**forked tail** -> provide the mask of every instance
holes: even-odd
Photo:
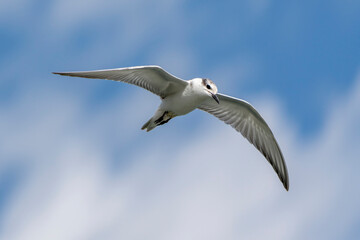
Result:
[[[149,119],[142,127],[141,130],[147,129],[145,130],[148,132],[155,128],[156,126],[154,123],[153,118]]]

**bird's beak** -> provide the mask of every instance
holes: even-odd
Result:
[[[219,100],[216,94],[211,93],[213,99],[219,104]]]

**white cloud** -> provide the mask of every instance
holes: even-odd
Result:
[[[73,97],[63,99],[60,95],[52,107],[57,112],[52,114],[38,114],[34,120],[20,128],[12,128],[14,138],[18,138],[17,144],[28,162],[30,174],[17,191],[3,218],[4,223],[1,237],[5,239],[25,239],[30,236],[35,239],[131,239],[223,239],[305,239],[313,236],[319,239],[337,239],[344,236],[360,211],[356,199],[360,192],[349,184],[358,182],[356,157],[360,154],[356,144],[359,135],[353,127],[360,119],[358,108],[360,88],[356,87],[348,97],[339,96],[342,104],[335,105],[327,120],[323,132],[308,144],[302,143],[276,101],[262,100],[255,102],[273,129],[281,145],[288,164],[290,176],[290,191],[286,192],[269,165],[262,156],[235,131],[214,119],[203,125],[193,133],[186,133],[188,138],[172,139],[176,134],[176,121],[145,135],[133,122],[144,115],[130,117],[118,116],[115,122],[101,116],[113,117],[114,105],[109,103],[100,115],[86,123],[81,115],[82,102]],[[115,125],[123,135],[116,137],[115,141],[119,140],[119,145],[104,146],[102,142],[109,135],[96,137],[106,125]],[[129,154],[112,157],[113,148],[123,148],[121,142],[126,138],[132,143],[139,142]],[[122,161],[126,158],[134,162],[110,173],[109,165],[113,158],[117,161]],[[149,102],[144,99],[132,100],[135,106],[145,103],[147,109],[157,101]],[[133,112],[130,104],[120,110],[115,116],[124,112]],[[28,138],[34,136],[34,145],[26,148]],[[38,106],[42,110],[49,110],[46,104]],[[16,145],[14,140],[7,146]],[[10,115],[9,121],[17,115]],[[19,105],[20,110],[27,108]]]
[[[171,41],[172,39],[185,34],[182,21],[178,21],[183,17],[181,7],[183,1],[179,0],[165,1],[146,1],[142,0],[132,1],[127,0],[117,1],[102,1],[98,0],[84,1],[57,0],[53,2],[47,15],[47,20],[44,25],[53,34],[49,37],[55,41],[69,41],[72,37],[85,29],[90,36],[93,44],[87,47],[85,56],[83,56],[84,60],[90,56],[96,56],[97,63],[102,59],[111,63],[117,60],[125,61],[126,57],[133,56],[144,50],[143,46],[150,42],[154,42],[158,45],[163,43],[160,41]],[[172,29],[175,24],[177,29]]]
[[[306,143],[297,134],[296,125],[283,113],[281,105],[271,97],[254,102],[274,130],[287,160],[290,174],[290,191],[286,192],[270,166],[260,154],[240,135],[214,118],[210,118],[204,113],[195,113],[180,119],[174,119],[169,124],[148,133],[138,130],[151,115],[160,101],[140,89],[104,102],[98,109],[85,111],[87,99],[91,98],[88,91],[71,92],[45,87],[22,90],[12,105],[0,110],[0,171],[15,162],[24,168],[25,175],[3,211],[0,238],[7,239],[145,239],[310,239],[339,239],[347,232],[360,213],[356,200],[360,194],[355,185],[359,180],[357,175],[359,151],[357,147],[360,135],[356,126],[360,119],[359,113],[360,78],[350,97],[339,96],[340,101],[335,101],[322,132]],[[39,26],[40,36],[45,36],[54,27],[53,41],[44,51],[53,53],[55,47],[64,48],[63,38],[67,38],[80,26],[92,19],[108,21],[107,17],[118,22],[123,31],[118,31],[109,38],[105,29],[102,36],[80,56],[74,56],[67,64],[90,62],[89,56],[97,56],[97,63],[112,62],[120,55],[124,59],[137,53],[145,43],[154,38],[153,31],[168,30],[170,43],[164,44],[153,49],[147,60],[156,60],[172,72],[185,77],[197,67],[196,58],[180,37],[189,32],[179,9],[181,1],[170,1],[157,2],[152,8],[155,12],[148,11],[145,1],[122,1],[114,8],[101,1],[93,0],[86,3],[57,0],[44,23],[44,30]],[[8,61],[16,73],[20,65],[33,70],[36,59],[22,51],[21,65],[18,61]],[[194,117],[204,117],[204,122],[191,132],[184,133],[182,127],[192,124]],[[263,13],[267,8],[267,1],[259,1],[265,4],[254,5],[254,12]],[[34,38],[28,48],[31,52],[43,50],[33,43],[40,39]],[[173,30],[171,21],[181,22]],[[145,112],[135,111],[139,105]],[[103,14],[101,18],[93,18],[97,14]],[[252,73],[241,71],[242,76]],[[120,46],[114,50],[107,46]],[[228,74],[227,78],[236,78]]]

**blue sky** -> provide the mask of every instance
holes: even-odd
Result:
[[[211,1],[103,1],[98,0],[80,1],[61,0],[43,1],[5,0],[0,3],[0,149],[0,239],[24,239],[29,236],[35,239],[142,239],[218,239],[354,239],[359,238],[360,209],[356,201],[360,196],[358,171],[360,105],[360,4],[356,1],[298,1],[280,2],[267,0],[227,2]],[[184,79],[207,76],[216,83],[220,92],[242,98],[252,103],[269,123],[282,149],[289,169],[290,191],[285,192],[272,169],[255,148],[229,127],[203,112],[196,111],[185,117],[180,117],[149,133],[139,130],[159,105],[159,99],[142,89],[109,81],[68,78],[50,75],[54,71],[89,70],[142,65],[155,64]]]

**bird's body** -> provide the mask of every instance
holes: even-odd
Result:
[[[158,66],[142,66],[136,67],[80,72],[72,72],[54,73],[62,75],[80,77],[105,79],[124,82],[136,85],[146,89],[161,97],[162,102],[152,118],[143,125],[142,129],[150,131],[156,127],[164,124],[173,118],[177,116],[185,115],[196,109],[200,109],[213,115],[231,126],[238,131],[254,145],[267,159],[277,173],[287,191],[289,186],[287,168],[281,151],[270,129],[264,120],[256,110],[247,102],[221,94],[217,94],[217,87],[211,80],[204,78],[197,78],[187,81],[182,80],[168,73]]]
[[[208,98],[208,94],[204,93],[203,88],[203,79],[197,78],[188,81],[183,91],[180,91],[170,95],[162,98],[162,102],[152,118],[141,128],[149,131],[156,127],[156,126],[161,125],[167,122],[172,118],[178,116],[185,115],[196,109],[200,105]]]
[[[202,88],[198,88],[198,85],[194,84],[194,80],[190,80],[189,84],[185,87],[184,91],[173,94],[168,96],[163,99],[161,104],[159,108],[170,111],[176,114],[177,116],[184,115],[196,109],[208,96],[202,93]],[[199,80],[201,79],[197,79],[195,80]]]

